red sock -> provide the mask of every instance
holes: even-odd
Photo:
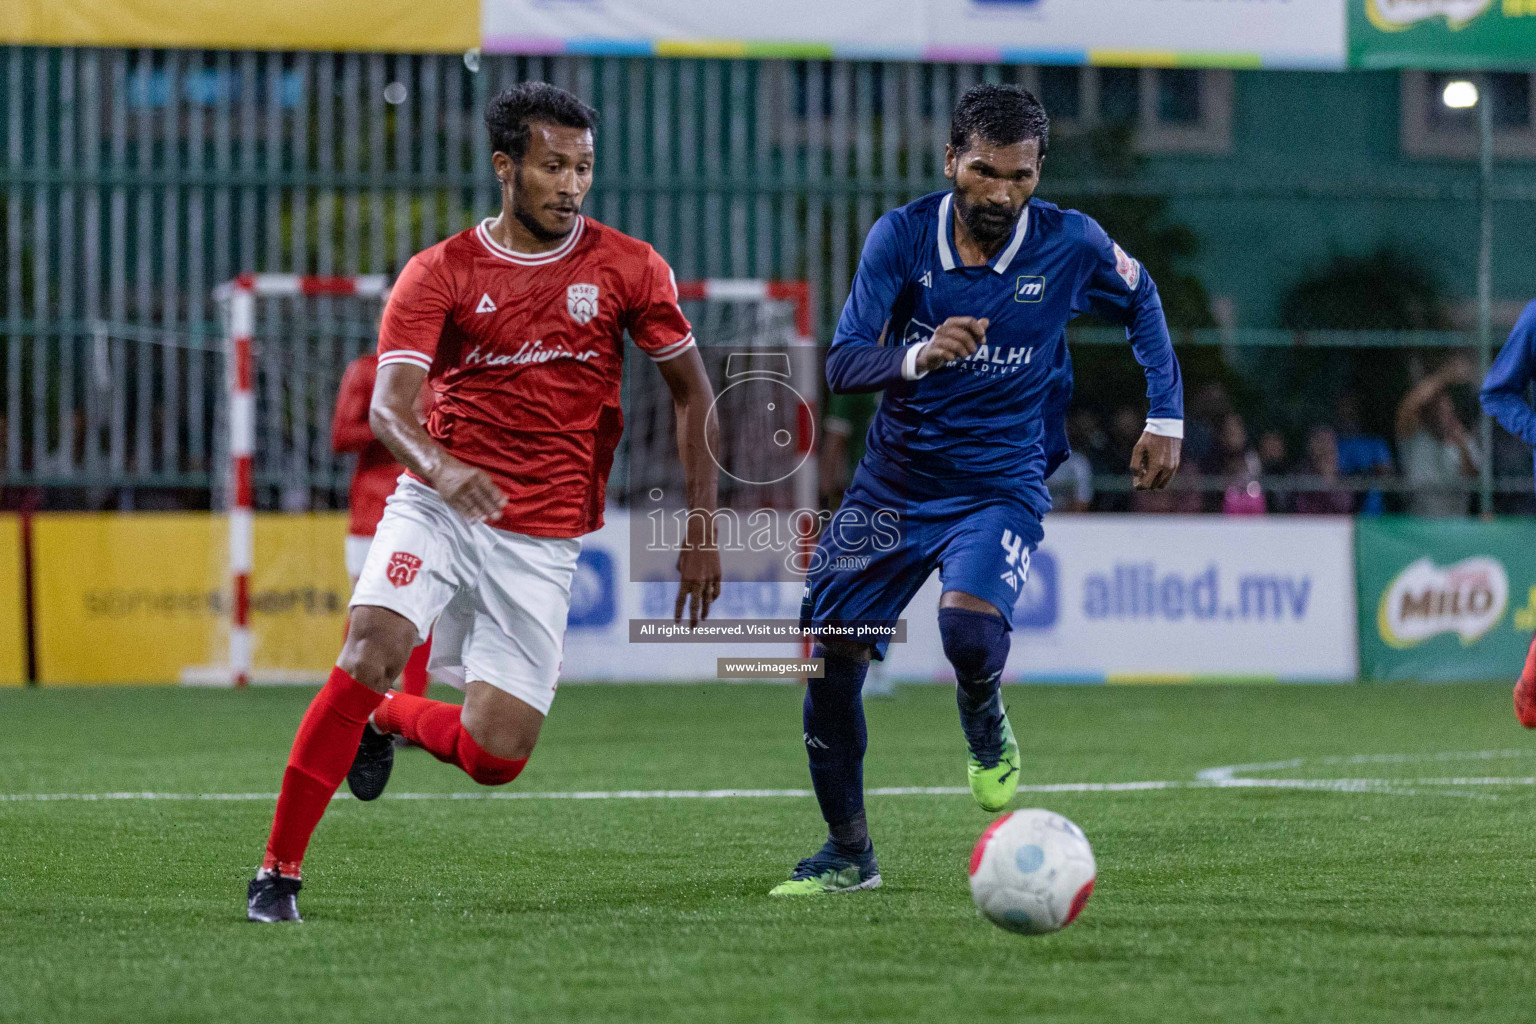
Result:
[[[426,642],[414,648],[402,672],[399,683],[400,691],[408,695],[420,697],[426,694],[430,681],[427,669],[427,663],[431,648],[430,637]]]
[[[375,716],[376,723],[381,730],[402,735],[427,750],[441,761],[459,766],[476,781],[484,785],[503,785],[515,779],[527,763],[527,758],[515,760],[500,758],[490,754],[477,744],[461,724],[462,706],[391,691]]]
[[[301,862],[311,836],[351,765],[369,715],[384,697],[359,683],[337,666],[305,713],[292,747],[278,801],[263,866],[291,877],[299,877]]]

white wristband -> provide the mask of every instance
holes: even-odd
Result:
[[[1149,418],[1146,423],[1145,432],[1154,435],[1180,439],[1184,438],[1184,425],[1182,419],[1162,418]]]
[[[905,380],[917,380],[928,374],[926,370],[919,372],[917,368],[917,360],[922,350],[926,347],[927,343],[923,342],[909,345],[903,359],[902,366],[902,375]]]

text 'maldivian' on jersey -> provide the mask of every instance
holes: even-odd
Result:
[[[534,536],[577,537],[601,527],[607,477],[622,430],[621,391],[624,332],[655,362],[677,358],[695,345],[691,329],[678,304],[675,280],[668,265],[648,244],[581,216],[563,245],[547,253],[527,254],[508,250],[491,239],[488,220],[413,256],[401,273],[386,305],[379,341],[379,366],[405,362],[427,370],[436,395],[425,429],[454,457],[486,472],[510,500],[494,526]]]

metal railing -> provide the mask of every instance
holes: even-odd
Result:
[[[479,116],[488,95],[518,80],[538,77],[575,90],[602,112],[592,215],[653,243],[684,279],[743,277],[808,281],[816,336],[825,339],[842,303],[863,237],[881,212],[944,184],[941,163],[949,109],[962,90],[980,80],[1036,83],[1037,69],[997,65],[561,57],[487,57],[476,62],[448,56],[8,47],[0,54],[0,484],[119,489],[126,504],[154,489],[209,490],[218,432],[219,363],[211,288],[241,270],[320,274],[394,273],[410,255],[495,208],[497,194]],[[1452,173],[1344,174],[1336,165],[1321,176],[1184,174],[1176,181],[1048,180],[1048,195],[1176,194],[1236,199],[1378,198],[1470,204],[1478,195],[1473,178]],[[1180,339],[1234,355],[1297,347],[1293,334],[1249,331]],[[1349,345],[1454,347],[1470,343],[1461,336],[1347,340]],[[1499,201],[1528,200],[1534,186],[1517,174],[1494,189]],[[340,489],[327,470],[311,481],[316,492]]]
[[[72,490],[68,504],[87,507],[218,507],[225,481],[224,359],[217,322],[183,325],[178,332],[110,321],[0,322],[0,396],[0,447],[6,466],[0,485]],[[271,304],[258,319],[256,340],[258,449],[276,455],[258,459],[254,478],[260,508],[339,507],[345,503],[351,460],[330,451],[330,415],[345,362],[373,345],[378,302],[334,297],[309,297]],[[1247,420],[1253,443],[1267,424],[1288,435],[1297,457],[1310,427],[1331,423],[1329,399],[1343,387],[1323,369],[1308,371],[1307,358],[1353,351],[1370,360],[1377,373],[1412,377],[1412,365],[1473,346],[1473,335],[1453,332],[1308,332],[1211,330],[1175,332],[1175,343],[1188,367],[1204,355],[1218,357],[1218,379],[1235,381],[1235,410]],[[1079,404],[1097,412],[1105,426],[1116,407],[1141,409],[1139,376],[1121,330],[1074,329],[1071,341],[1079,366]],[[1293,457],[1284,472],[1261,474],[1259,484],[1269,494],[1333,491],[1385,493],[1392,508],[1415,488],[1397,473],[1326,480],[1310,475],[1302,459]],[[1494,454],[1503,457],[1490,476],[1493,508],[1526,506],[1511,499],[1534,494],[1529,454],[1498,431]],[[1172,490],[1219,496],[1231,481],[1189,459]],[[1289,392],[1266,399],[1257,383],[1272,377],[1276,359],[1287,360],[1289,377],[1310,380],[1317,394]],[[1097,350],[1123,372],[1107,403],[1082,365]],[[1102,496],[1132,489],[1116,456],[1095,465],[1094,488]],[[701,334],[728,333],[704,304],[687,304]],[[1483,481],[1471,479],[1448,485],[1466,498],[1482,491]],[[1195,373],[1188,376],[1189,404],[1209,381]],[[1392,407],[1377,410],[1376,421],[1390,423]],[[1290,423],[1276,424],[1277,412],[1291,416]],[[1390,426],[1373,431],[1391,439]]]

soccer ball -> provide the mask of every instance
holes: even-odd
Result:
[[[1005,930],[1021,934],[1045,934],[1063,929],[1080,914],[1092,891],[1096,875],[1095,859],[1083,831],[1066,817],[1040,808],[1014,811],[996,820],[980,837],[973,850],[970,862],[970,882],[973,898],[981,915]]]

